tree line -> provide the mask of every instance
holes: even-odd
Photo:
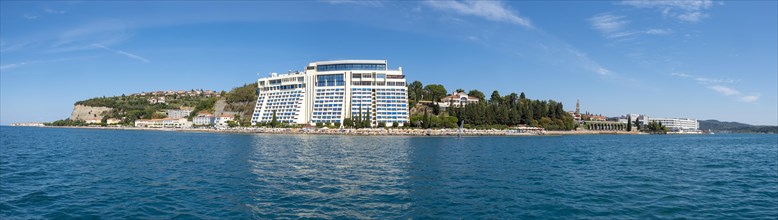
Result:
[[[415,103],[422,101],[432,101],[429,105],[432,109],[433,116],[425,115],[427,111],[411,116],[411,125],[424,127],[437,125],[437,127],[452,127],[450,123],[443,123],[455,119],[458,123],[476,127],[499,127],[525,125],[553,130],[571,130],[575,128],[576,124],[573,119],[564,109],[562,103],[551,100],[538,100],[528,99],[523,92],[519,94],[511,93],[502,97],[498,90],[493,91],[489,99],[485,99],[485,94],[478,90],[470,90],[467,95],[479,98],[480,102],[466,105],[463,107],[450,107],[441,113],[439,104],[434,104],[447,94],[445,87],[438,84],[432,84],[425,86],[419,81],[413,81],[408,87],[410,102]],[[457,89],[457,92],[464,92],[464,89]],[[421,123],[413,123],[418,120],[422,120]],[[432,116],[443,118],[436,119]],[[434,121],[441,121],[439,124]]]

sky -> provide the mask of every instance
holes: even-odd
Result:
[[[778,3],[774,1],[365,1],[329,1],[193,2],[178,1],[162,2],[86,2],[0,1],[0,124],[52,121],[69,117],[74,102],[94,97],[139,93],[143,91],[204,89],[226,90],[252,82],[273,72],[284,73],[290,70],[302,70],[309,62],[340,59],[386,59],[390,68],[402,67],[408,83],[417,80],[425,84],[442,84],[450,92],[460,88],[482,90],[488,97],[495,89],[502,95],[524,92],[529,98],[561,101],[567,110],[574,110],[576,100],[580,100],[582,111],[611,116],[635,113],[658,117],[678,117],[742,122],[759,125],[778,125]]]

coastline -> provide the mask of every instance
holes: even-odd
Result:
[[[395,129],[391,128],[351,129],[304,128],[264,128],[246,127],[224,128],[152,128],[130,127],[106,127],[84,126],[40,126],[46,128],[64,128],[97,129],[120,130],[172,131],[181,132],[233,133],[250,134],[293,134],[326,135],[376,136],[551,136],[574,135],[640,135],[649,133],[618,131],[530,131],[508,130],[487,130],[463,129],[460,131],[457,129]]]

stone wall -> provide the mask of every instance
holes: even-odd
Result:
[[[80,105],[75,105],[70,117],[71,120],[80,120],[93,119],[97,118],[98,119],[102,119],[104,115],[112,110],[112,108],[106,107],[96,107]]]

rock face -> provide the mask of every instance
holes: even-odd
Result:
[[[75,105],[70,117],[71,120],[77,120],[98,119],[102,119],[104,115],[112,110],[112,108],[106,107],[96,107],[80,105]]]

